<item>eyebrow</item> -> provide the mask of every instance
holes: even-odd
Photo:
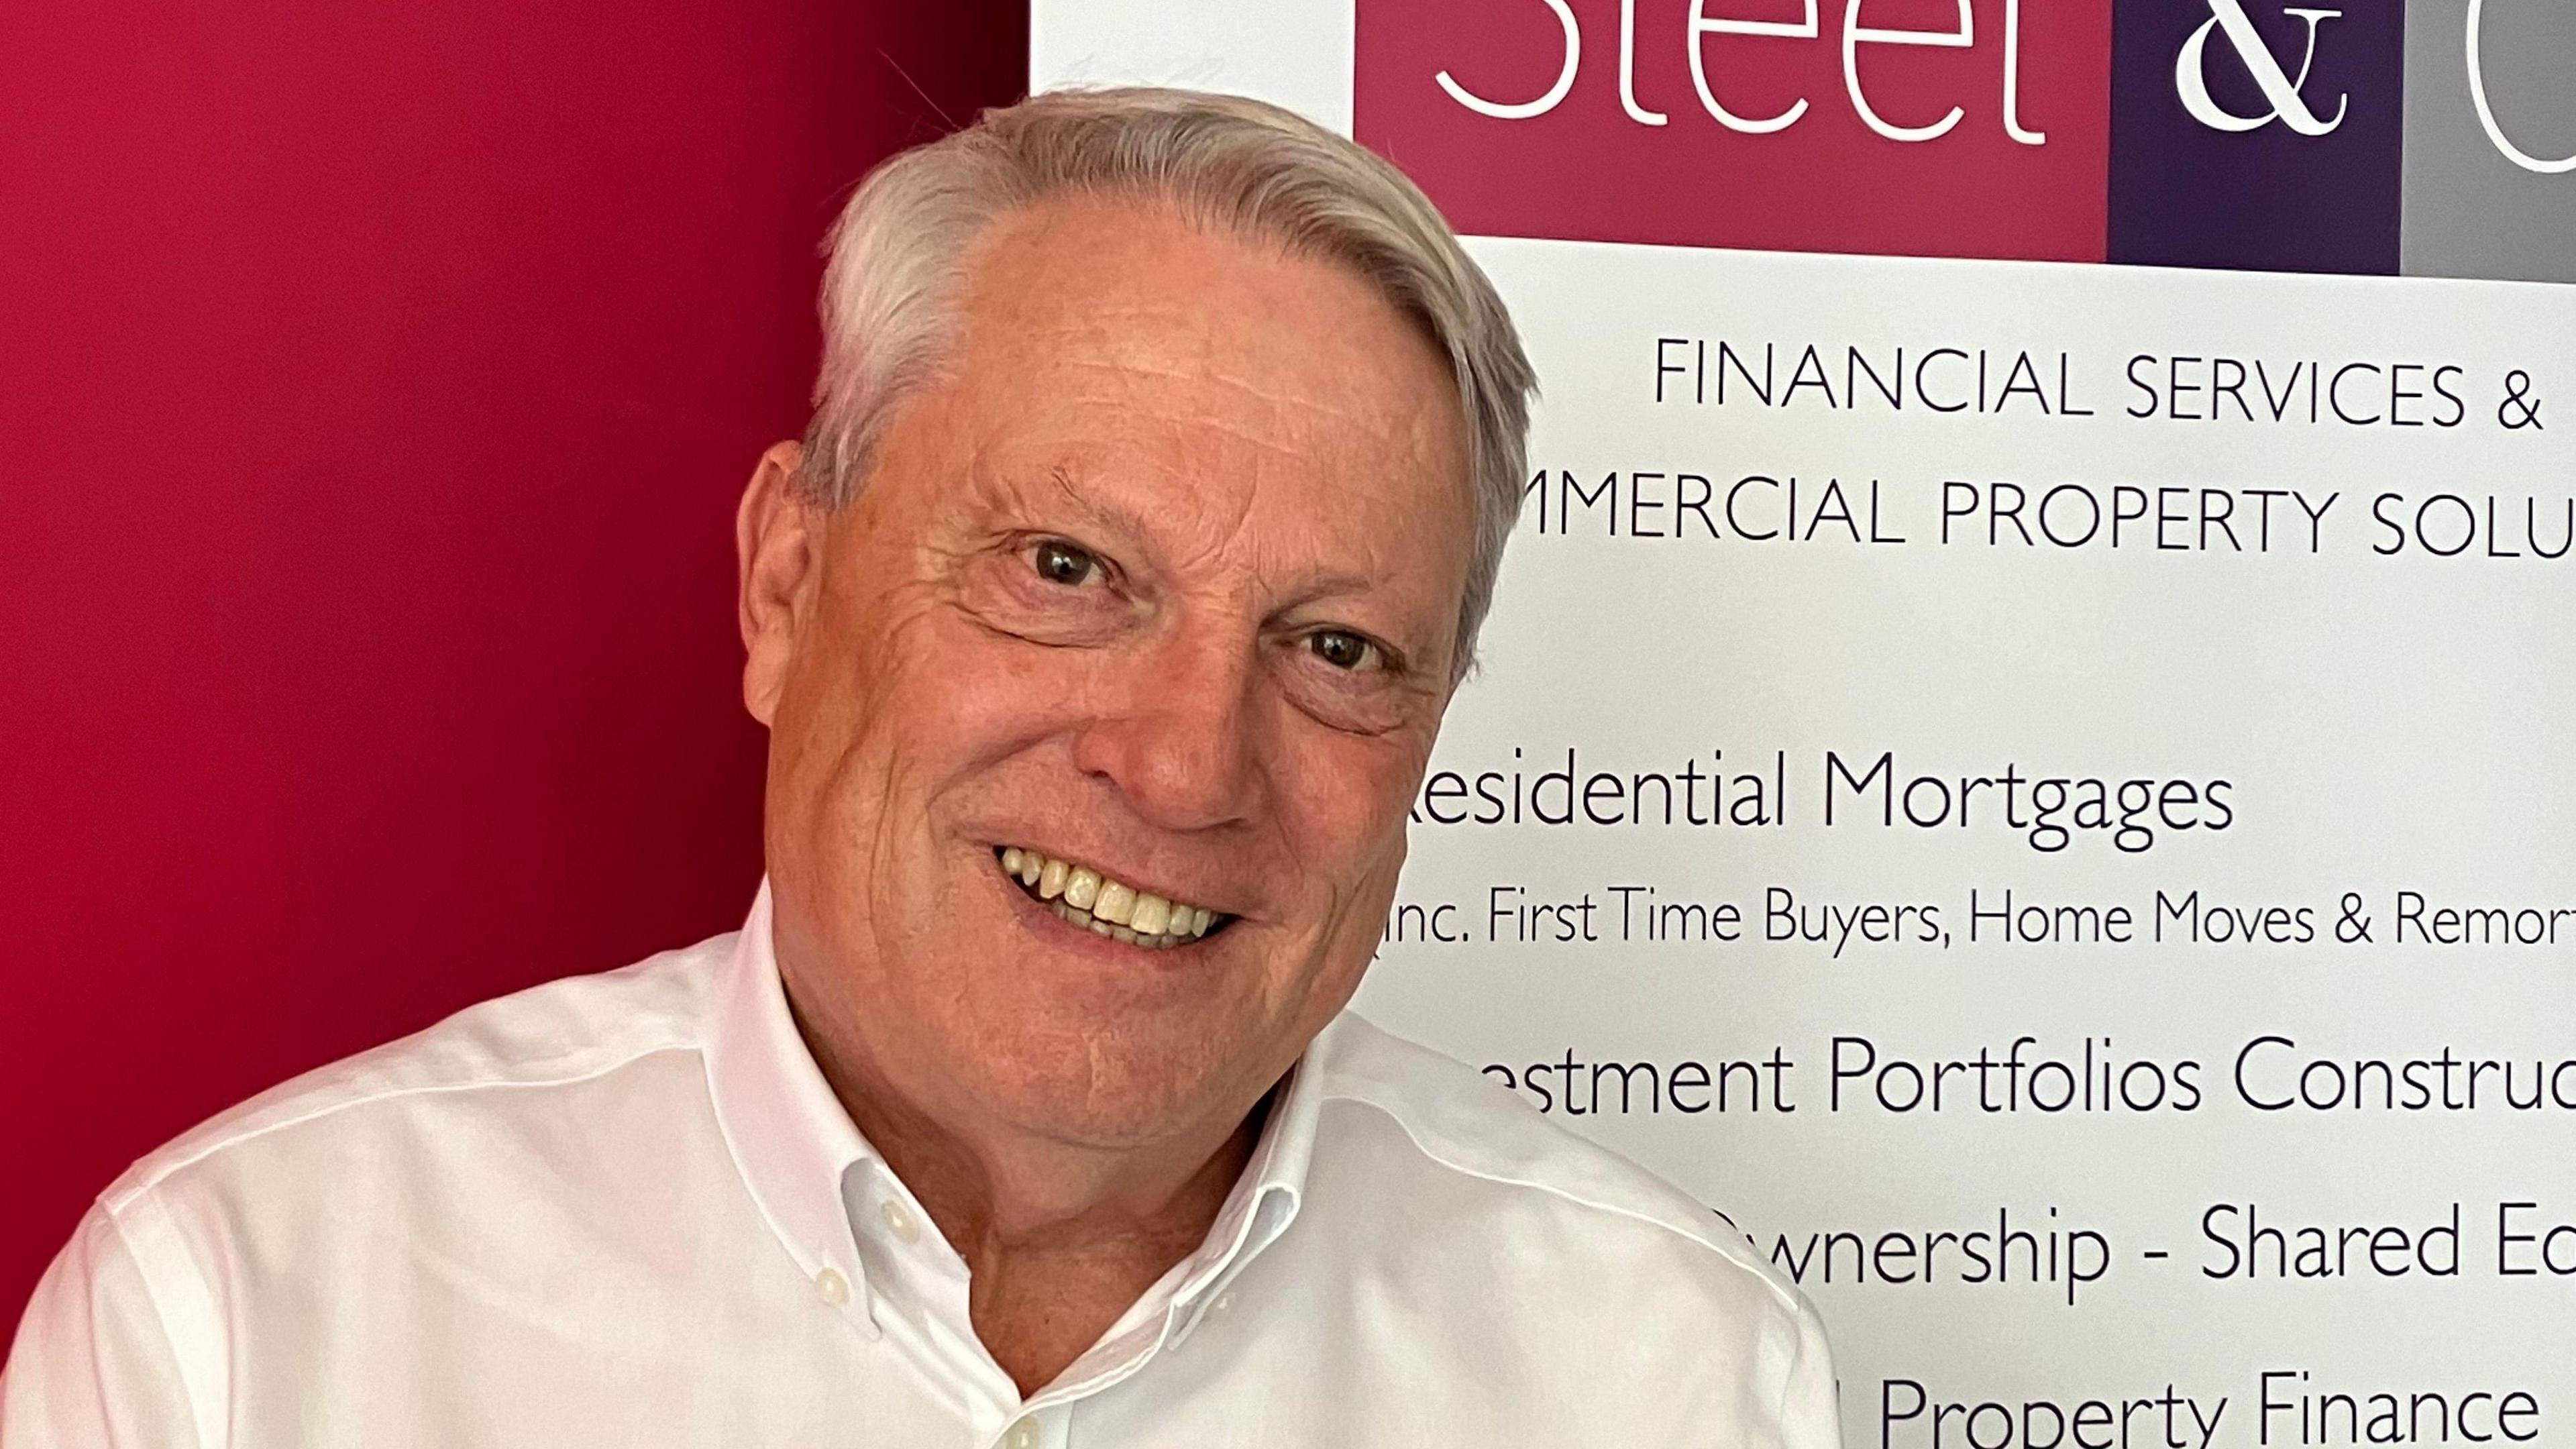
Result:
[[[1144,522],[1141,516],[1122,506],[1093,498],[1076,484],[1065,464],[1056,464],[1048,467],[1046,479],[1063,499],[1092,518],[1130,535],[1141,537],[1144,531]]]
[[[1077,484],[1065,466],[1060,464],[1048,468],[1047,480],[1064,500],[1096,522],[1140,542],[1151,535],[1144,516],[1121,503],[1092,497]],[[1296,595],[1300,603],[1365,592],[1383,582],[1379,578],[1357,571],[1330,571],[1306,577]]]

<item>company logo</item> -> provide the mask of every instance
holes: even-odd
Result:
[[[2177,55],[2175,74],[2176,93],[2191,116],[2204,125],[2225,132],[2254,131],[2278,119],[2291,130],[2305,136],[2320,136],[2334,131],[2344,118],[2350,97],[2339,97],[2333,116],[2320,119],[2301,96],[2315,58],[2319,22],[2342,17],[2342,11],[2289,7],[2283,13],[2306,21],[2303,52],[2296,77],[2287,76],[2237,0],[2210,0],[2211,17],[2190,34]],[[2210,93],[2205,52],[2214,33],[2222,32],[2269,105],[2259,115],[2241,116],[2220,106]]]
[[[2406,188],[2468,175],[2478,186],[2561,185],[2576,199],[2576,156],[2561,154],[2550,90],[2534,90],[2531,27],[2556,24],[2545,0],[2168,0],[1357,0],[1353,122],[1359,139],[1398,161],[1466,232],[1771,249],[2074,260],[2332,272],[2395,273],[2405,237],[2436,234],[2405,202]],[[2406,170],[2410,125],[2454,125],[2512,168]],[[2477,275],[2576,275],[2576,243],[2551,230],[2527,246],[2566,260],[2427,264],[2508,267]],[[2441,96],[2410,111],[2407,90],[2434,77],[2424,35],[2439,22]]]

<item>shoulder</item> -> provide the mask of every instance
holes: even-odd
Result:
[[[1346,1013],[1319,1037],[1310,1056],[1321,1104],[1307,1206],[1378,1260],[1368,1271],[1398,1273],[1420,1302],[1448,1304],[1451,1323],[1482,1303],[1484,1353],[1504,1352],[1517,1362],[1564,1356],[1514,1340],[1622,1343],[1616,1362],[1586,1362],[1586,1382],[1623,1381],[1663,1394],[1680,1381],[1727,1400],[1737,1422],[1781,1428],[1783,1421],[1814,1418],[1796,1405],[1814,1395],[1797,1386],[1831,1381],[1821,1324],[1803,1294],[1719,1213],[1635,1163],[1566,1129],[1482,1074]],[[1529,1371],[1544,1380],[1563,1365],[1538,1364]]]
[[[705,1098],[702,1053],[717,981],[734,948],[728,935],[603,974],[567,978],[475,1005],[417,1034],[302,1075],[214,1117],[137,1162],[100,1196],[39,1287],[0,1390],[0,1441],[23,1415],[45,1425],[126,1419],[169,1421],[168,1442],[223,1443],[243,1395],[281,1371],[302,1388],[331,1380],[336,1356],[365,1345],[346,1325],[434,1316],[438,1296],[528,1287],[596,1262],[617,1226],[565,1211],[561,1204],[627,1201],[668,1182],[667,1156],[632,1151],[638,1122],[669,1129]]]
[[[193,1170],[216,1166],[251,1149],[345,1140],[344,1128],[363,1134],[392,1117],[423,1113],[462,1117],[489,1110],[499,1098],[591,1082],[664,1053],[697,1051],[703,1044],[714,982],[736,940],[729,933],[610,972],[559,979],[467,1008],[421,1032],[296,1077],[204,1122],[140,1160],[100,1196],[99,1206],[114,1217]]]
[[[1834,1449],[1838,1438],[1832,1362],[1820,1320],[1798,1290],[1716,1211],[1623,1157],[1566,1129],[1484,1075],[1346,1013],[1317,1038],[1306,1060],[1319,1105],[1298,1226],[1311,1227],[1305,1252],[1329,1254],[1332,1263],[1299,1292],[1344,1292],[1428,1377],[1478,1386],[1528,1442],[1589,1442],[1603,1423],[1626,1425],[1634,1442],[1729,1442],[1766,1449]]]
[[[1571,1131],[1486,1077],[1449,1057],[1386,1032],[1348,1011],[1315,1042],[1320,1095],[1372,1109],[1400,1129],[1427,1168],[1562,1203],[1574,1212],[1629,1224],[1665,1239],[1680,1256],[1699,1260],[1787,1307],[1804,1307],[1797,1289],[1716,1211],[1631,1160]]]

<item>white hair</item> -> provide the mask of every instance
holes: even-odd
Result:
[[[935,374],[953,332],[950,315],[970,243],[1002,214],[1058,193],[1124,197],[1171,206],[1193,220],[1347,265],[1422,328],[1447,356],[1467,426],[1476,531],[1453,649],[1453,678],[1467,673],[1522,494],[1528,407],[1536,381],[1502,301],[1427,198],[1393,166],[1365,149],[1276,106],[1240,97],[1150,87],[1058,91],[985,112],[972,127],[890,158],[862,182],[825,241],[829,261],[820,298],[823,352],[800,480],[808,496],[830,508],[846,504],[864,482],[890,417],[907,392]]]

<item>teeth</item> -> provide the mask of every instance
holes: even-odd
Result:
[[[1130,945],[1153,949],[1166,949],[1206,935],[1218,918],[1214,911],[1144,892],[1086,867],[1075,866],[1022,847],[1005,847],[998,855],[1004,873],[1029,889],[1067,922]]]

